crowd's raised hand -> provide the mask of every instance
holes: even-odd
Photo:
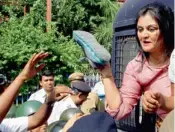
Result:
[[[49,55],[48,52],[39,52],[41,53],[36,53],[32,55],[32,56],[27,63],[22,71],[19,76],[23,78],[25,80],[27,80],[33,77],[40,71],[44,68],[45,64],[43,64],[43,63],[37,66],[36,66],[40,60],[44,59],[45,58]]]
[[[46,52],[41,52],[39,53],[35,53],[29,60],[22,71],[21,72],[14,80],[6,89],[2,94],[1,92],[0,99],[0,123],[3,120],[10,108],[15,99],[18,94],[20,88],[26,80],[27,80],[35,76],[40,70],[44,68],[45,65],[43,64],[39,64],[41,65],[37,66],[38,62],[40,61],[48,56],[48,53]]]

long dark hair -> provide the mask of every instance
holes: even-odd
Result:
[[[170,57],[171,54],[174,48],[174,14],[172,10],[167,6],[159,2],[154,2],[147,5],[142,8],[141,9],[138,14],[136,21],[136,27],[137,27],[138,19],[142,16],[146,15],[148,13],[156,20],[159,26],[161,34],[162,34],[164,43],[165,45],[165,55],[169,57]],[[148,59],[149,54],[146,52],[144,52],[140,44],[140,42],[138,38],[138,35],[136,35],[137,40],[140,48],[140,52],[142,53],[142,61],[144,61],[147,57]],[[136,34],[137,32],[137,28],[136,29]]]

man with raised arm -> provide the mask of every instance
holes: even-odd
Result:
[[[45,65],[44,64],[40,64],[40,65],[36,67],[37,63],[48,56],[48,53],[40,52],[41,53],[34,54],[27,63],[23,70],[21,72],[9,86],[4,90],[3,89],[1,94],[0,92],[0,123],[1,121],[0,127],[0,131],[3,132],[26,132],[43,124],[48,118],[49,117],[52,110],[53,104],[55,101],[60,100],[66,96],[67,96],[68,92],[70,95],[70,91],[65,91],[63,92],[59,90],[55,89],[48,95],[47,96],[44,103],[35,114],[27,117],[23,117],[10,119],[4,119],[7,113],[14,101],[18,93],[20,88],[23,84],[26,81],[30,79],[36,75],[40,70],[44,68]]]

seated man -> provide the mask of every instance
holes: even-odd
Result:
[[[61,92],[56,90],[56,88],[54,91],[47,95],[44,104],[42,104],[38,111],[35,114],[28,117],[23,117],[8,119],[4,119],[14,101],[17,95],[20,88],[23,84],[26,81],[33,77],[43,68],[44,68],[44,64],[42,64],[37,67],[35,67],[40,60],[43,59],[48,56],[48,53],[45,53],[41,52],[37,54],[35,54],[33,55],[26,65],[22,71],[9,86],[5,89],[4,88],[6,87],[0,87],[1,91],[0,96],[0,131],[3,132],[27,132],[27,130],[30,130],[35,128],[43,124],[48,118],[49,117],[52,110],[53,104],[56,100],[59,100],[65,97],[68,93],[72,93],[69,91],[64,91],[64,93]]]
[[[48,125],[52,123],[53,122],[58,121],[60,119],[60,115],[61,115],[63,111],[69,108],[76,108],[80,106],[87,98],[88,95],[91,90],[89,86],[85,83],[81,81],[75,81],[77,82],[72,82],[71,86],[71,90],[75,93],[73,94],[71,94],[67,96],[63,99],[60,101],[55,103],[54,106],[53,110],[49,119],[48,120]]]

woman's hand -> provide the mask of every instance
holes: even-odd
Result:
[[[103,66],[104,67],[99,67],[99,70],[101,74],[101,78],[109,78],[113,77],[111,67],[109,63]]]
[[[145,112],[150,113],[156,112],[158,108],[162,106],[163,102],[163,95],[160,93],[154,93],[151,91],[146,91],[143,96],[142,99],[143,108]]]

